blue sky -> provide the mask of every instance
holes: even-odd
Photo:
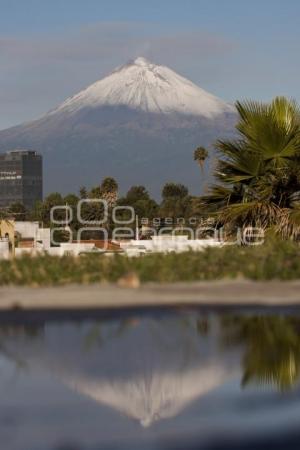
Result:
[[[268,100],[277,95],[287,95],[300,101],[299,73],[300,69],[300,0],[238,0],[122,0],[0,0],[0,129],[37,117],[87,85],[103,76],[115,67],[137,56],[145,56],[154,61],[168,65],[207,90],[228,101],[246,98]]]

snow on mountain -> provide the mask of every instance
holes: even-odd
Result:
[[[83,108],[91,107],[123,105],[146,112],[161,113],[170,113],[174,112],[192,115],[198,115],[211,118],[220,114],[233,111],[233,107],[205,91],[167,67],[153,64],[143,57],[139,57],[133,61],[120,67],[101,80],[96,82],[76,95],[69,98],[49,114],[55,114],[59,112],[72,113],[76,112]]]
[[[19,336],[10,337],[5,340],[5,350],[18,361],[25,360],[28,367],[36,371],[42,370],[54,377],[62,383],[78,393],[90,398],[99,404],[108,406],[122,414],[137,420],[144,427],[148,427],[155,422],[174,417],[190,405],[239,374],[237,354],[229,351],[220,350],[217,324],[211,323],[217,336],[209,335],[200,339],[196,330],[197,324],[196,318],[186,320],[180,317],[157,320],[145,318],[137,323],[125,326],[122,322],[104,323],[90,323],[80,327],[71,324],[47,326],[43,334],[33,337]]]
[[[153,196],[159,197],[162,185],[168,181],[176,181],[187,185],[193,193],[198,193],[205,185],[214,166],[214,157],[212,145],[218,138],[226,138],[233,135],[236,116],[233,106],[210,94],[165,66],[155,65],[141,57],[116,69],[109,75],[83,90],[40,118],[8,129],[0,131],[0,151],[22,148],[34,149],[44,156],[44,188],[45,193],[57,190],[63,193],[76,192],[81,185],[97,185],[104,176],[111,176],[117,179],[121,192],[125,192],[131,185],[144,184]],[[193,150],[200,145],[208,146],[210,156],[205,164],[205,175],[200,178],[199,169],[193,159]]]

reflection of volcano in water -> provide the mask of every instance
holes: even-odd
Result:
[[[137,419],[145,427],[157,420],[174,416],[190,403],[220,385],[232,376],[237,366],[232,355],[221,353],[216,338],[219,333],[213,332],[214,337],[200,335],[197,329],[197,319],[174,318],[155,320],[147,318],[137,322],[131,321],[122,321],[106,323],[91,323],[83,325],[54,325],[46,326],[44,333],[35,337],[21,336],[6,340],[6,348],[13,354],[24,360],[32,368],[45,370],[60,379],[64,384],[102,404],[106,405],[130,417]]]

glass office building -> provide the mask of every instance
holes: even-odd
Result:
[[[0,155],[0,208],[4,208],[8,207],[12,204],[18,202],[22,203],[27,209],[32,209],[37,201],[41,201],[43,197],[43,179],[42,156],[35,151],[23,150],[15,150]]]

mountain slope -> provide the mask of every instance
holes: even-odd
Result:
[[[232,107],[206,92],[165,66],[158,66],[151,63],[144,58],[140,57],[131,63],[122,66],[103,79],[93,84],[78,94],[68,99],[50,114],[65,113],[74,113],[86,107],[94,107],[123,105],[146,112],[163,113],[180,113],[194,115],[201,115],[205,117],[213,117],[226,112],[232,112]]]
[[[158,66],[140,57],[134,61],[118,68],[106,77],[85,89],[39,119],[0,132],[0,151],[18,147],[35,149],[44,155],[45,179],[45,191],[60,190],[64,192],[77,190],[80,185],[98,184],[101,178],[108,175],[116,177],[123,191],[133,184],[145,184],[154,195],[158,195],[162,184],[170,180],[186,183],[195,193],[200,192],[201,181],[199,171],[193,160],[193,150],[198,145],[209,145],[220,136],[225,137],[232,134],[235,120],[235,113],[233,107],[201,89],[197,86],[165,66]],[[207,173],[213,159],[207,165]]]

